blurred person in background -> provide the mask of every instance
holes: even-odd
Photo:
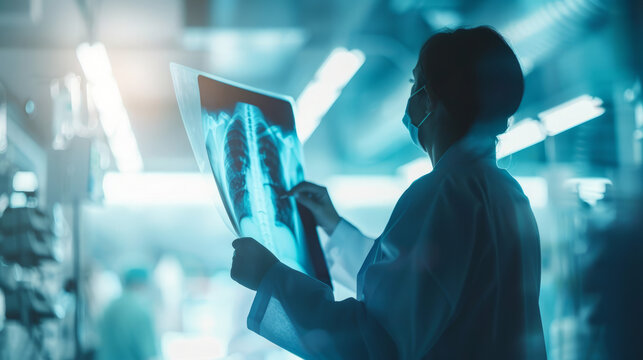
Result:
[[[583,270],[582,291],[582,318],[592,330],[586,349],[586,359],[643,359],[643,305],[643,222],[641,217],[643,213],[643,169],[622,169],[613,182],[613,187],[606,193],[604,201],[593,209],[593,213],[588,222],[587,236],[588,244],[586,253],[579,261]]]
[[[283,264],[254,238],[241,238],[233,241],[234,253],[231,275],[240,284],[257,291],[248,319],[248,327],[278,345],[304,358],[329,359],[546,359],[545,348],[538,302],[541,272],[539,234],[529,202],[518,183],[505,171],[497,168],[495,152],[496,136],[506,131],[508,118],[518,109],[524,90],[523,74],[515,54],[502,37],[488,26],[436,33],[424,43],[413,71],[413,85],[403,120],[413,142],[428,154],[434,166],[433,171],[415,181],[400,198],[382,235],[376,240],[369,239],[338,215],[325,188],[311,183],[301,183],[288,193],[311,210],[319,224],[331,237],[325,253],[334,255],[330,267],[342,266],[352,278],[357,297],[336,302],[331,287]]]
[[[98,352],[98,360],[149,360],[158,358],[158,346],[151,300],[149,296],[149,276],[147,270],[140,268],[132,268],[123,275],[123,291],[121,295],[107,306],[99,322],[100,344]]]

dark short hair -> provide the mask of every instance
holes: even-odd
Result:
[[[441,31],[431,36],[422,46],[418,62],[430,94],[443,102],[454,121],[452,129],[461,135],[466,134],[475,122],[490,135],[498,135],[507,129],[507,120],[519,107],[524,91],[524,78],[517,57],[502,36],[490,27],[482,26],[480,27]]]

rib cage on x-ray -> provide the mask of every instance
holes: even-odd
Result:
[[[287,177],[282,162],[282,156],[281,147],[287,146],[278,127],[269,127],[260,110],[255,106],[243,103],[238,103],[231,118],[224,112],[220,113],[216,121],[224,129],[219,137],[223,147],[222,152],[223,157],[221,173],[226,177],[222,180],[227,186],[227,194],[232,203],[235,218],[239,224],[245,218],[251,218],[253,224],[257,226],[263,242],[270,248],[278,247],[273,238],[276,227],[283,226],[287,227],[295,239],[298,230],[296,225],[293,200],[289,198],[280,199],[280,195],[292,185],[287,182]],[[213,134],[206,133],[206,145],[211,157],[211,166],[217,166],[212,162],[213,154]]]
[[[228,192],[233,204],[236,217],[239,219],[250,215],[250,201],[246,185],[245,177],[250,163],[249,154],[248,143],[242,118],[234,117],[228,126],[224,148],[225,158],[224,162],[226,179],[229,187]],[[231,156],[232,153],[237,156]]]

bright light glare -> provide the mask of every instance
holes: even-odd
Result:
[[[519,122],[512,126],[504,133],[498,136],[497,158],[499,159],[536,144],[542,141],[548,136],[553,136],[598,117],[606,111],[602,106],[603,103],[601,99],[587,95],[583,95],[550,109],[540,113],[539,116],[542,122],[528,118]]]
[[[206,360],[223,358],[226,352],[226,347],[221,339],[213,335],[181,333],[179,332],[165,332],[162,337],[162,350],[165,359],[172,360],[183,360],[187,359],[194,360]]]
[[[399,171],[402,176],[380,176],[358,175],[347,175],[333,176],[326,181],[329,193],[339,208],[347,209],[377,207],[393,207],[407,188],[410,182],[427,173],[427,161],[419,159],[409,163],[407,169],[413,170],[424,169],[421,173],[414,174],[411,181],[404,174],[404,165]],[[516,179],[519,183],[533,208],[545,208],[548,202],[548,183],[543,177],[517,177]]]
[[[34,172],[19,171],[14,174],[13,181],[13,187],[14,191],[21,192],[35,192],[38,188],[38,181],[36,176]]]
[[[392,176],[346,175],[330,177],[326,183],[330,194],[340,208],[357,208],[362,207],[393,206],[397,201],[407,187],[404,181],[400,178]]]
[[[526,148],[543,141],[546,137],[544,130],[540,122],[533,119],[527,118],[510,127],[506,132],[498,136],[497,157],[498,159],[502,158]]]
[[[608,178],[594,177],[588,177],[584,178],[572,178],[567,180],[565,184],[575,190],[578,194],[579,198],[591,205],[596,205],[597,201],[603,199],[608,185],[612,185],[612,181]]]
[[[424,156],[399,167],[397,171],[402,177],[406,182],[409,185],[414,181],[420,177],[432,171],[433,167],[431,161],[427,156]]]
[[[11,194],[10,199],[10,206],[13,208],[22,208],[27,206],[27,197],[25,193],[19,192],[15,192]]]
[[[326,114],[341,93],[343,89],[357,72],[364,62],[365,58],[364,54],[358,50],[349,50],[342,48],[338,48],[333,50],[318,70],[313,79],[302,92],[296,101],[297,109],[297,130],[300,141],[303,143],[310,137],[321,121],[322,117]]]
[[[200,173],[126,173],[110,172],[105,175],[103,181],[103,190],[106,204],[117,205],[211,205],[216,198],[216,193],[213,180],[209,177]]]
[[[136,140],[133,133],[128,115],[123,103],[117,84],[113,76],[111,67],[104,44],[98,43],[90,44],[84,43],[77,47],[77,56],[88,82],[88,91],[94,103],[114,157],[119,171],[134,172],[142,170],[143,164]]]
[[[606,111],[602,106],[603,101],[599,98],[588,95],[583,95],[578,97],[546,111],[540,113],[539,116],[545,127],[549,136],[555,135],[600,116]]]
[[[547,206],[548,200],[548,184],[545,178],[541,177],[517,177],[515,178],[522,188],[529,201],[532,208],[543,208]]]
[[[112,271],[106,270],[100,270],[92,276],[91,283],[90,283],[93,296],[93,302],[99,309],[103,309],[111,303],[115,299],[122,294],[122,286],[118,275]]]

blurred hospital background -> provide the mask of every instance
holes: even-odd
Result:
[[[618,358],[641,343],[643,316],[643,180],[640,169],[643,158],[643,2],[639,0],[163,0],[0,0],[0,334],[0,359],[100,359],[126,335],[145,349],[148,358],[175,360],[236,359],[291,359],[289,355],[245,328],[253,293],[229,279],[233,234],[223,222],[210,177],[199,172],[181,120],[168,66],[172,61],[251,86],[293,97],[298,105],[296,123],[304,148],[307,179],[327,186],[341,214],[374,238],[383,228],[398,197],[414,179],[432,169],[427,157],[413,146],[401,121],[411,85],[409,81],[422,42],[441,28],[490,24],[506,37],[520,59],[526,80],[525,98],[508,131],[499,138],[498,164],[517,178],[531,202],[541,232],[542,260],[541,311],[548,355],[553,360]],[[348,296],[338,286],[337,297]]]

